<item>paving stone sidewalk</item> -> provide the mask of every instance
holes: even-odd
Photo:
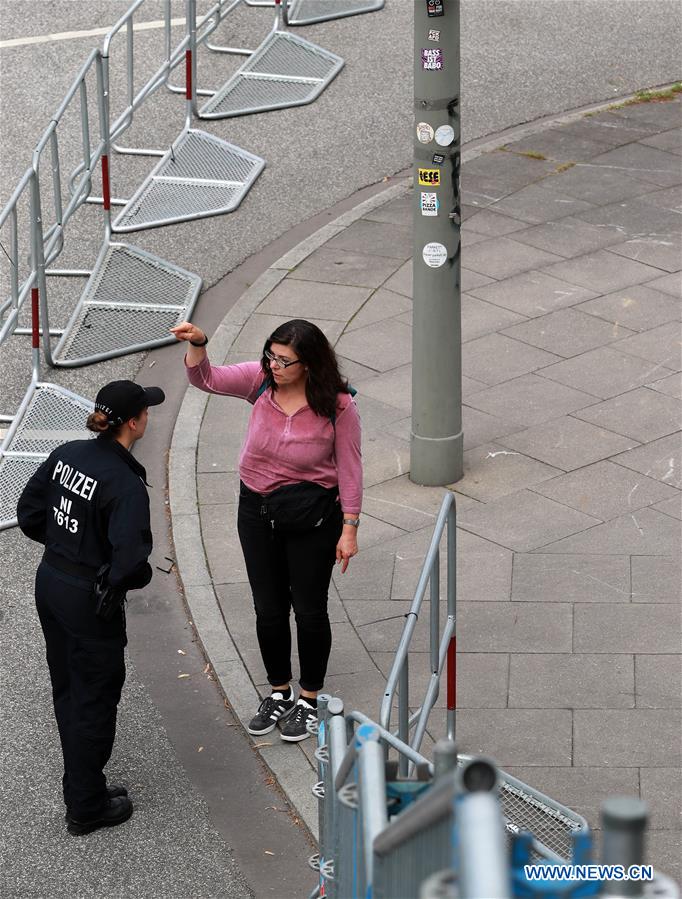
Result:
[[[465,475],[455,486],[458,514],[458,742],[461,752],[486,752],[512,773],[597,822],[599,804],[610,793],[639,795],[651,804],[648,859],[670,875],[680,878],[681,836],[680,496],[682,229],[682,101],[629,105],[570,121],[470,159],[463,167],[462,307]],[[257,358],[267,335],[283,320],[301,316],[316,322],[333,342],[357,394],[362,421],[365,489],[359,553],[344,576],[335,571],[330,598],[334,640],[326,690],[375,717],[444,490],[416,486],[409,481],[412,187],[405,181],[330,225],[270,268],[231,311],[208,348],[215,364]],[[177,425],[170,464],[171,507],[180,569],[194,621],[232,704],[243,720],[268,688],[257,648],[250,594],[236,531],[237,457],[250,408],[244,402],[188,391]],[[307,821],[314,827],[312,739],[296,748],[267,737],[260,750]],[[412,696],[418,696],[428,676],[428,616],[423,615],[411,651]],[[425,752],[444,731],[443,696],[432,716]],[[190,548],[202,538],[205,559]]]

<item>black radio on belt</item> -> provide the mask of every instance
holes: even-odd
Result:
[[[99,568],[93,587],[94,594],[96,602],[95,615],[104,620],[110,620],[117,611],[121,609],[126,598],[126,592],[119,588],[113,587],[108,583],[108,577],[111,565],[105,564]]]

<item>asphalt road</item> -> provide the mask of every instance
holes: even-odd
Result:
[[[158,884],[168,897],[248,895],[245,880],[223,840],[238,846],[239,819],[231,820],[220,797],[226,752],[241,760],[244,747],[229,741],[234,730],[213,684],[202,682],[202,731],[211,741],[211,765],[186,736],[198,706],[195,692],[177,690],[177,648],[191,648],[186,619],[174,588],[141,606],[132,624],[141,635],[131,641],[131,669],[114,772],[131,771],[149,817],[137,816],[112,859],[101,836],[92,839],[93,858],[81,844],[66,841],[59,824],[56,785],[58,754],[54,732],[41,724],[50,720],[49,693],[39,633],[31,602],[31,573],[39,554],[15,532],[0,532],[0,573],[3,583],[0,739],[4,819],[0,849],[0,892],[9,896],[99,895],[104,882],[117,897],[159,895]],[[302,33],[345,58],[346,68],[314,105],[199,126],[267,159],[267,168],[236,214],[129,236],[131,242],[200,274],[207,287],[279,236],[362,188],[408,167],[412,146],[411,33],[412,2],[389,0],[381,13],[314,26]],[[462,92],[463,135],[465,142],[525,121],[678,79],[682,6],[670,0],[462,0]],[[26,42],[36,36],[106,27],[128,6],[125,0],[61,2],[5,0],[0,7],[0,205],[7,200],[35,144],[87,54],[102,37]],[[137,146],[167,146],[182,128],[182,100],[158,91],[125,138]],[[12,337],[0,350],[1,412],[15,408],[29,381],[29,356],[26,338]],[[97,208],[87,207],[72,221],[60,264],[87,267],[98,249],[102,226]],[[50,373],[49,378],[88,396],[113,377],[135,377],[143,361],[138,355],[79,370]],[[217,40],[254,47],[267,33],[273,15],[269,10],[239,9]],[[150,166],[148,159],[117,157],[112,162],[115,194],[125,196]],[[236,60],[204,54],[199,65],[200,84],[211,86],[227,78]],[[139,74],[152,66],[163,33],[157,29],[136,35]],[[63,324],[76,298],[73,282],[52,288],[53,326]],[[65,172],[78,156],[78,123],[74,117],[60,134]],[[230,289],[213,293],[210,316],[217,321],[239,293]],[[160,19],[161,2],[146,0],[139,21]],[[289,841],[303,855],[300,834],[281,834],[282,847]],[[120,97],[121,73],[112,67],[112,98]],[[258,777],[242,758],[240,771]],[[166,444],[153,444],[161,462]],[[174,3],[172,16],[182,16],[182,4]]]

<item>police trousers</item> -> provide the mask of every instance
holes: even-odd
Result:
[[[43,561],[37,571],[35,589],[36,605],[45,639],[47,660],[51,679],[54,710],[58,727],[64,762],[63,789],[64,801],[71,815],[78,820],[96,815],[107,801],[106,780],[103,770],[109,760],[115,739],[117,708],[125,678],[124,650],[127,640],[123,610],[110,621],[103,621],[94,615],[95,602],[90,581],[60,572]]]
[[[284,685],[292,679],[290,613],[292,607],[295,615],[300,671],[299,685],[305,690],[316,691],[322,689],[333,639],[327,609],[329,584],[336,555],[336,545],[341,534],[343,514],[339,504],[320,526],[301,530],[274,528],[260,514],[262,498],[241,484],[238,512],[238,531],[254,601],[258,642],[269,683],[274,686]]]

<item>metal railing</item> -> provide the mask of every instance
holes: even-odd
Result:
[[[456,736],[456,505],[454,494],[448,491],[442,502],[429,548],[426,555],[392,666],[389,673],[380,709],[380,723],[385,730],[391,731],[391,716],[396,690],[398,691],[398,733],[400,740],[418,751],[421,745],[430,713],[439,695],[441,674],[447,667],[447,737],[454,741]],[[430,676],[425,695],[418,709],[410,717],[409,680],[409,649],[429,586],[429,642]],[[447,606],[445,627],[440,631],[440,543],[446,533],[446,555],[447,571],[446,590]],[[407,757],[401,754],[401,774],[407,774]],[[410,740],[410,731],[416,724],[414,736]]]
[[[290,11],[287,23],[295,27],[316,24],[341,18],[381,10],[386,0],[290,0]],[[244,0],[247,6],[255,7],[274,6],[277,0]]]
[[[36,275],[31,248],[32,234],[32,206],[31,196],[34,189],[35,176],[32,168],[29,168],[22,177],[8,202],[0,212],[0,270],[3,274],[0,284],[3,298],[0,302],[0,345],[17,330],[22,307],[35,282]]]
[[[201,289],[201,281],[198,276],[140,249],[112,241],[111,209],[108,69],[100,52],[96,50],[89,55],[33,153],[33,168],[37,181],[36,216],[33,225],[37,230],[37,276],[40,293],[43,352],[48,365],[55,367],[75,367],[175,342],[168,329],[180,321],[190,317]],[[92,268],[56,268],[51,265],[63,250],[67,225],[76,211],[92,197],[93,179],[101,163],[103,239]],[[85,278],[87,282],[64,329],[51,329],[48,279],[56,277]],[[64,200],[65,191],[60,133],[64,123],[69,124],[74,113],[80,121],[81,155],[68,180],[69,192]],[[44,190],[40,189],[42,170],[49,166],[51,177],[46,203]],[[88,86],[94,80],[95,97],[89,97]],[[59,337],[56,347],[52,347],[52,336]],[[96,135],[93,120],[95,115],[99,126]]]
[[[66,440],[90,436],[85,427],[86,416],[94,408],[91,402],[59,386],[41,381],[40,324],[40,292],[37,275],[37,260],[42,249],[38,230],[34,226],[30,231],[31,254],[31,272],[24,284],[31,297],[31,330],[32,342],[30,382],[16,412],[0,415],[0,420],[9,425],[0,443],[0,530],[16,525],[16,507],[19,496],[26,482],[51,451]],[[31,168],[24,182],[29,191],[30,219],[33,223],[38,220],[39,189],[35,172]]]
[[[585,819],[547,797],[542,799],[571,824],[563,853],[551,852],[535,831],[533,818],[510,828],[504,805],[505,785],[509,777],[486,758],[458,756],[453,742],[444,738],[435,745],[433,763],[359,712],[344,715],[342,700],[321,694],[318,699],[317,751],[318,781],[312,790],[319,800],[319,853],[309,861],[318,874],[318,884],[310,898],[323,896],[338,899],[413,899],[419,895],[427,899],[510,899],[511,895],[555,899],[560,896],[622,895],[610,884],[564,881],[560,888],[527,879],[525,865],[584,864],[590,862],[591,838]],[[610,800],[605,803],[602,822],[605,834],[603,864],[642,865],[645,805],[637,800]],[[418,779],[398,778],[396,762],[386,762],[385,743],[416,764]],[[646,896],[679,899],[676,887],[669,879],[656,873]],[[638,889],[627,895],[644,896]]]
[[[239,116],[303,105],[313,102],[326,88],[345,64],[341,57],[287,31],[287,0],[277,0],[275,7],[275,18],[271,29],[255,50],[213,45],[207,40],[210,35],[243,0],[235,0],[227,5],[217,1],[198,21],[195,1],[188,10],[189,51],[195,60],[198,49],[204,43],[208,49],[221,53],[244,55],[248,58],[221,88],[213,89],[195,87],[192,100],[192,113],[201,119],[216,119]],[[207,101],[199,109],[196,100],[197,96],[207,96]],[[179,86],[168,85],[172,91],[179,92]]]

